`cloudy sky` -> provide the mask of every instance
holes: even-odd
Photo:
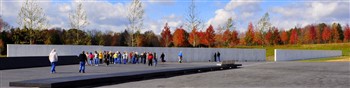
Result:
[[[223,25],[230,16],[235,21],[235,25],[238,31],[242,32],[246,31],[249,22],[256,24],[259,19],[267,12],[270,14],[270,22],[275,26],[283,30],[287,30],[293,27],[324,22],[328,24],[335,22],[345,25],[350,23],[350,0],[320,0],[318,1],[312,0],[248,0],[195,0],[195,5],[196,3],[199,18],[207,25],[212,24],[216,29],[219,25]],[[128,23],[127,16],[127,8],[131,0],[87,0],[83,3],[85,9],[87,12],[88,19],[90,23],[84,30],[90,30],[95,29],[103,31],[114,31],[119,32],[123,31]],[[188,7],[191,3],[191,0],[142,0],[145,9],[144,22],[144,27],[141,32],[151,30],[158,34],[160,33],[166,22],[170,25],[172,32],[175,28],[187,24],[185,19],[188,11]],[[39,5],[43,8],[51,27],[58,27],[69,28],[69,14],[75,7],[75,0],[37,0]],[[0,0],[0,14],[4,20],[14,27],[18,27],[16,20],[22,4],[25,0]]]

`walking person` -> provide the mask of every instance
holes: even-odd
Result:
[[[164,55],[163,51],[160,57],[162,62],[166,62],[164,58],[165,58],[165,53]]]
[[[153,56],[151,52],[149,52],[148,55],[148,66],[152,66],[153,63],[152,62]]]
[[[218,50],[217,55],[217,61],[220,62],[220,52]]]
[[[155,51],[153,55],[154,62],[154,66],[157,66],[157,56]]]
[[[80,62],[80,66],[79,73],[82,73],[80,72],[85,73],[85,64],[87,60],[86,54],[85,56],[84,53],[86,52],[83,51],[78,57],[78,58]]]
[[[113,55],[112,51],[109,51],[109,57],[110,55],[109,59],[109,63],[112,64],[114,63],[114,58],[113,57],[114,53]]]
[[[183,55],[181,50],[178,55],[179,61],[179,63],[182,63],[182,59]]]
[[[58,57],[57,53],[55,49],[54,49],[50,52],[49,56],[49,60],[51,64],[51,71],[52,75],[54,73],[56,73],[56,72],[55,68],[58,61]]]

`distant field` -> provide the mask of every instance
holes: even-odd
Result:
[[[233,48],[251,48],[262,49],[266,49],[267,62],[268,61],[273,61],[274,59],[274,49],[298,49],[315,50],[342,50],[343,56],[350,56],[350,43],[333,43],[329,44],[311,44],[295,45],[286,45],[270,46],[238,46]],[[334,57],[333,59],[335,59]]]

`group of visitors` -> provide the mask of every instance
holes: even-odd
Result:
[[[107,67],[110,64],[146,64],[148,61],[148,66],[157,66],[158,61],[156,52],[146,52],[140,53],[133,51],[128,53],[127,51],[121,52],[117,51],[117,52],[108,51],[100,52],[95,51],[94,53],[92,52],[86,52],[84,51],[78,55],[78,58],[80,66],[79,73],[85,73],[85,64],[87,64],[91,66],[98,66],[104,63],[105,63]],[[55,73],[55,67],[57,63],[58,59],[58,57],[55,49],[53,49],[50,54],[49,57],[49,59],[51,63],[51,73]],[[161,58],[161,62],[166,62],[164,53],[162,53],[160,57]],[[181,60],[182,58],[182,52],[181,54]],[[182,60],[181,61],[179,60],[180,64]]]

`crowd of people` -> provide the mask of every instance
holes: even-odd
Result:
[[[130,52],[125,51],[123,52],[116,51],[116,52],[109,51],[97,52],[99,51],[91,52],[86,52],[84,51],[78,55],[79,62],[80,66],[79,73],[85,73],[85,66],[86,64],[92,66],[98,66],[104,64],[107,66],[110,64],[146,64],[146,62],[148,66],[157,66],[158,62],[157,53],[155,52],[146,52],[139,53],[134,51]],[[55,49],[53,49],[50,54],[49,57],[49,59],[51,63],[51,73],[55,73],[55,67],[57,63],[58,59],[57,54]],[[160,54],[161,62],[166,62],[164,53]],[[180,52],[179,55],[179,61],[181,64],[182,60],[182,52]],[[181,57],[180,55],[181,53]]]

